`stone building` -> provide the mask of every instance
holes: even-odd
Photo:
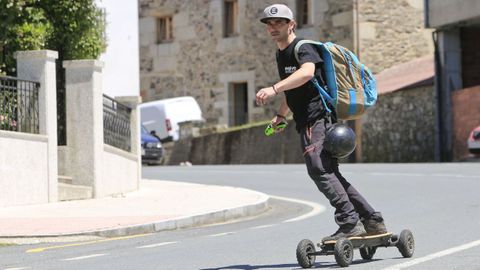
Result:
[[[275,46],[266,34],[265,26],[258,20],[267,4],[282,3],[289,5],[296,16],[298,24],[297,36],[318,40],[336,42],[351,49],[359,55],[360,59],[376,73],[392,66],[432,53],[431,31],[423,29],[423,0],[258,0],[254,1],[240,0],[139,0],[141,94],[144,101],[187,95],[194,96],[199,102],[208,123],[232,126],[270,118],[275,112],[279,99],[265,107],[257,107],[254,102],[256,90],[271,85],[279,80],[275,63]]]

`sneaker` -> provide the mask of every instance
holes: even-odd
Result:
[[[329,241],[335,241],[341,238],[346,238],[356,236],[361,236],[366,235],[366,231],[361,221],[359,220],[355,225],[349,224],[341,226],[333,235],[326,237],[322,239],[322,242]]]
[[[368,218],[363,220],[362,222],[367,233],[367,235],[374,235],[387,233],[387,231],[386,226],[385,226],[383,217],[378,213],[374,213]]]

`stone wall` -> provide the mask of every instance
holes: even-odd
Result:
[[[435,134],[435,97],[433,85],[419,88],[408,89],[397,91],[379,96],[377,103],[374,108],[366,113],[362,118],[362,157],[364,162],[434,162]]]
[[[49,203],[49,186],[48,177],[49,175],[48,136],[44,135],[23,133],[21,132],[12,132],[0,130],[0,145],[1,149],[0,156],[0,187],[3,193],[0,199],[0,207]]]
[[[170,165],[177,165],[183,162],[188,161],[195,165],[204,164],[267,164],[290,163],[303,163],[303,158],[300,143],[300,138],[292,122],[283,133],[268,137],[264,135],[265,126],[263,125],[245,129],[208,135],[191,139],[182,139],[172,144],[165,145],[166,157],[165,164]]]
[[[377,104],[362,117],[362,156],[363,162],[434,162],[435,132],[435,95],[433,86],[424,86],[415,88],[402,90],[380,95]],[[291,122],[284,133],[267,138],[263,133],[265,126],[263,125],[227,132],[221,132],[196,138],[184,139],[174,143],[165,144],[166,157],[165,164],[170,165],[176,165],[188,161],[195,165],[204,164],[265,164],[288,163],[303,163],[299,136]],[[346,159],[340,162],[348,162]]]
[[[432,55],[434,50],[431,34],[432,31],[424,28],[423,0],[358,0],[358,33],[360,51],[359,55],[363,62],[368,66],[376,73],[400,63],[404,63],[419,57],[427,55]]]

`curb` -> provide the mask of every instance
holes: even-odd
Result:
[[[202,213],[189,216],[184,216],[169,220],[139,224],[103,229],[99,229],[61,234],[49,234],[20,236],[2,236],[2,238],[36,238],[59,237],[82,236],[114,237],[153,233],[162,231],[196,227],[236,220],[261,214],[269,209],[269,205],[270,197],[263,193],[246,189],[242,189],[247,192],[256,194],[261,197],[256,203],[249,204],[222,210]]]

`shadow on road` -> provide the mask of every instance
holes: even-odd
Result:
[[[210,268],[198,269],[201,270],[225,270],[229,269],[234,270],[245,270],[266,269],[294,269],[299,267],[298,264],[294,263],[296,264],[287,264],[267,265],[234,265],[216,268]]]
[[[204,268],[198,270],[245,270],[268,269],[293,269],[291,270],[303,269],[296,263],[294,264],[288,264],[266,265],[234,265],[215,268]],[[327,268],[336,269],[340,267],[334,262],[321,262],[323,263],[316,262],[314,268]],[[361,260],[353,260],[352,265],[371,263],[377,261],[381,261],[381,259],[364,260],[360,259]]]

